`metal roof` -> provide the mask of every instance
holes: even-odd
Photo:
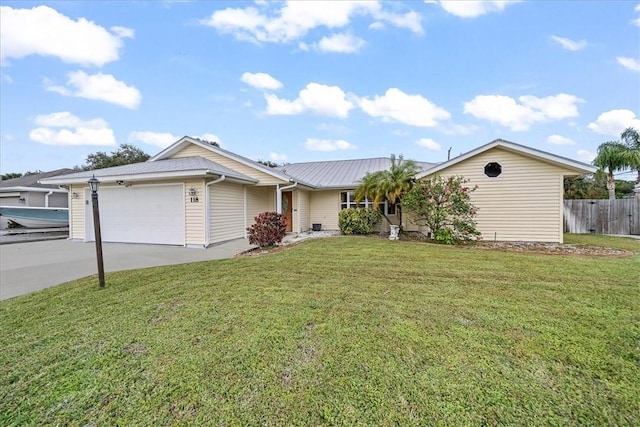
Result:
[[[310,162],[289,164],[275,168],[298,181],[302,181],[311,185],[317,188],[352,188],[358,185],[360,181],[366,174],[389,169],[391,165],[390,157],[374,158],[331,161]],[[424,171],[433,167],[437,164],[425,162],[416,162],[419,167]]]
[[[65,168],[41,173],[28,175],[16,178],[5,180],[0,180],[0,191],[9,191],[12,189],[20,187],[22,189],[16,191],[29,191],[29,188],[40,189],[57,189],[57,185],[51,185],[41,184],[37,181],[41,179],[64,175],[74,172],[74,169],[69,169]]]
[[[149,174],[176,173],[185,172],[200,172],[221,175],[249,182],[258,182],[255,179],[226,167],[217,163],[201,157],[186,157],[184,158],[167,159],[137,163],[101,169],[89,170],[42,180],[44,183],[51,182],[59,183],[59,181],[70,182],[84,182],[93,176],[100,178],[109,178],[128,177]]]

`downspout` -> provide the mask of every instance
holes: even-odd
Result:
[[[53,190],[50,190],[45,196],[45,206],[43,206],[49,208],[49,196],[53,194],[54,193]]]
[[[281,191],[286,190],[288,190],[294,188],[298,186],[298,182],[295,182],[295,183],[285,187],[280,188]]]
[[[205,223],[206,221],[205,228],[206,232],[205,235],[205,248],[209,246],[210,242],[210,214],[209,191],[209,186],[222,182],[226,179],[226,175],[221,175],[220,178],[205,184]]]
[[[278,213],[282,214],[282,191],[287,190],[294,188],[298,186],[298,182],[296,182],[292,184],[284,187],[280,187],[278,184],[277,191],[277,209],[276,209]]]

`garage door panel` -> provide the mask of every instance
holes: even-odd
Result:
[[[103,241],[110,242],[165,244],[184,245],[184,199],[182,185],[160,185],[154,186],[111,187],[101,188],[99,192],[101,231]],[[91,220],[87,232],[89,236],[93,236],[93,225]]]

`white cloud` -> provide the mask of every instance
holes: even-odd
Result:
[[[270,158],[272,161],[279,162],[283,162],[287,160],[288,159],[287,155],[278,153],[276,152],[270,152]]]
[[[522,0],[440,0],[439,4],[443,9],[449,13],[462,18],[472,18],[492,12],[501,12],[508,6],[519,2]],[[431,3],[431,1],[426,1],[427,3]]]
[[[603,113],[599,115],[595,122],[590,123],[588,126],[589,129],[596,133],[618,137],[626,128],[631,127],[636,129],[640,129],[640,119],[638,119],[633,111],[625,109],[615,109]]]
[[[577,153],[578,158],[583,161],[588,162],[592,162],[596,155],[586,150],[578,150]]]
[[[356,146],[342,139],[338,140],[332,140],[320,139],[308,138],[305,144],[305,149],[312,151],[326,151],[324,152],[332,151],[352,149],[356,149]]]
[[[318,50],[323,52],[344,53],[356,53],[365,45],[365,41],[350,34],[334,34],[328,37],[324,37],[318,42],[317,47]]]
[[[274,115],[291,115],[300,114],[307,111],[318,115],[346,118],[349,112],[353,107],[352,103],[346,99],[346,94],[337,86],[328,86],[316,83],[309,83],[305,88],[299,92],[299,97],[292,101],[278,98],[276,95],[270,94],[264,95],[267,102],[267,114]]]
[[[165,148],[175,142],[180,138],[169,133],[156,132],[148,131],[134,131],[129,134],[128,139],[128,143],[137,142],[157,146],[161,148]]]
[[[624,67],[633,71],[640,71],[640,62],[634,58],[628,57],[617,57],[617,62]]]
[[[244,72],[241,77],[241,81],[255,88],[260,89],[276,90],[283,87],[282,83],[270,75],[266,73],[256,73]]]
[[[393,14],[379,10],[373,17],[379,20],[370,25],[369,28],[374,29],[380,29],[384,27],[384,21],[394,26],[401,28],[406,28],[417,34],[423,34],[424,31],[421,22],[422,18],[420,14],[412,11],[404,14]]]
[[[637,26],[640,26],[640,18],[637,18],[633,20],[632,23]],[[634,7],[635,12],[639,12],[640,14],[640,3],[639,5],[636,5],[635,9]]]
[[[133,30],[122,27],[112,27],[112,32],[97,24],[84,18],[72,19],[47,6],[39,6],[29,9],[17,9],[7,6],[0,6],[0,59],[3,63],[9,58],[21,58],[31,55],[54,56],[65,62],[86,65],[100,66],[118,59],[120,50],[123,44],[122,39],[133,37]]]
[[[575,141],[569,138],[561,136],[562,135],[553,134],[555,135],[551,135],[547,138],[547,142],[552,144],[559,145],[575,145]]]
[[[324,27],[330,29],[342,28],[348,25],[353,17],[359,15],[368,15],[377,20],[418,33],[423,31],[420,22],[420,15],[414,12],[402,14],[396,14],[384,11],[379,1],[288,1],[282,4],[258,4],[259,9],[255,7],[237,8],[228,8],[216,11],[208,18],[200,22],[205,25],[210,26],[222,33],[231,34],[238,39],[259,43],[265,42],[286,43],[302,38],[311,30],[318,27]]]
[[[39,143],[50,145],[71,146],[87,145],[96,146],[112,146],[117,145],[113,131],[108,126],[107,122],[100,118],[85,121],[74,115],[68,112],[58,112],[45,115],[38,115],[35,119],[35,123],[38,127],[29,131],[29,136],[31,140]]]
[[[4,73],[0,73],[1,79],[0,77],[0,81],[3,83],[10,84],[14,83],[12,77],[8,74]]]
[[[573,51],[577,51],[582,49],[587,46],[587,42],[583,40],[577,41],[553,35],[551,39],[567,50]]]
[[[562,93],[557,95],[540,98],[528,95],[519,97],[520,104],[511,97],[500,95],[479,95],[464,104],[464,112],[480,119],[484,119],[508,127],[514,131],[521,131],[528,130],[533,123],[559,120],[571,117],[577,117],[579,113],[576,104],[583,101],[572,95]]]
[[[120,26],[114,26],[110,28],[110,30],[119,37],[122,38],[128,38],[133,39],[135,36],[135,31],[132,29]]]
[[[408,125],[422,127],[437,127],[438,121],[449,119],[451,116],[449,112],[437,106],[429,100],[419,95],[409,95],[396,88],[389,88],[383,96],[376,95],[373,100],[362,98],[359,101],[359,106],[364,112],[373,117],[381,117],[383,121],[390,121],[394,120]]]
[[[70,72],[67,87],[49,85],[46,90],[59,93],[65,96],[79,97],[88,99],[104,101],[131,109],[135,109],[139,106],[141,99],[140,91],[135,87],[126,85],[125,83],[117,80],[113,75],[100,73],[89,75],[82,71]],[[47,86],[49,81],[44,81]]]
[[[441,145],[436,142],[432,139],[428,138],[421,138],[416,141],[416,145],[435,151],[440,151],[441,149]]]

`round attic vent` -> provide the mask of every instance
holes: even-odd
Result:
[[[495,177],[499,176],[502,172],[502,168],[500,164],[496,162],[489,162],[484,168],[484,172],[486,176],[491,177]]]

